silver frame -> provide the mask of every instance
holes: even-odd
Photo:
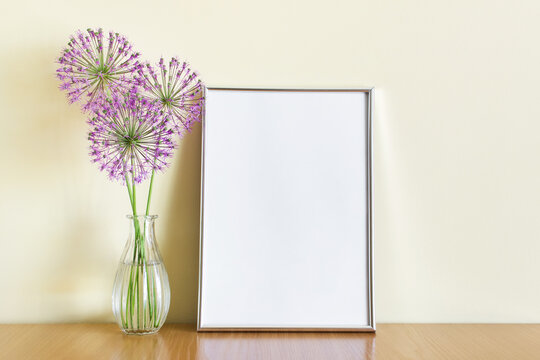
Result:
[[[261,332],[375,332],[376,328],[374,316],[373,289],[373,255],[372,222],[372,141],[373,137],[372,132],[372,106],[373,88],[339,89],[274,89],[252,88],[230,88],[210,87],[204,90],[204,94],[206,98],[206,90],[241,91],[268,91],[291,92],[363,92],[368,94],[366,133],[367,190],[367,229],[368,257],[367,261],[368,271],[368,325],[356,328],[304,328],[282,327],[201,327],[200,322],[202,287],[202,266],[203,256],[202,252],[203,238],[204,201],[205,159],[206,137],[205,106],[202,117],[201,184],[200,214],[199,253],[198,301],[197,322],[197,332],[219,332],[238,331]]]

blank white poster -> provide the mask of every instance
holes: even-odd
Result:
[[[199,329],[283,329],[359,329],[373,327],[371,312],[371,288],[368,181],[370,175],[368,157],[369,91],[287,91],[207,89],[204,115],[200,286],[199,293]]]

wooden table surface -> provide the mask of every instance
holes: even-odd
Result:
[[[193,325],[168,324],[163,327],[158,334],[146,336],[124,336],[115,324],[56,324],[52,325],[0,325],[0,359],[232,359],[236,360],[243,359],[376,359],[380,360],[417,359],[487,359],[491,360],[504,359],[540,359],[540,325],[474,325],[454,324],[450,325],[428,324],[378,324],[376,334],[342,333],[197,333]]]

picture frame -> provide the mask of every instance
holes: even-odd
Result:
[[[375,332],[373,301],[372,189],[372,88],[348,89],[284,89],[206,88],[202,123],[201,210],[197,331],[334,331]]]

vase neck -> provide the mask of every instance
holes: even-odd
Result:
[[[129,235],[124,250],[121,261],[126,262],[124,263],[143,262],[148,263],[161,262],[162,260],[158,247],[155,235],[155,221],[157,217],[156,215],[144,216],[136,216],[128,215]]]

